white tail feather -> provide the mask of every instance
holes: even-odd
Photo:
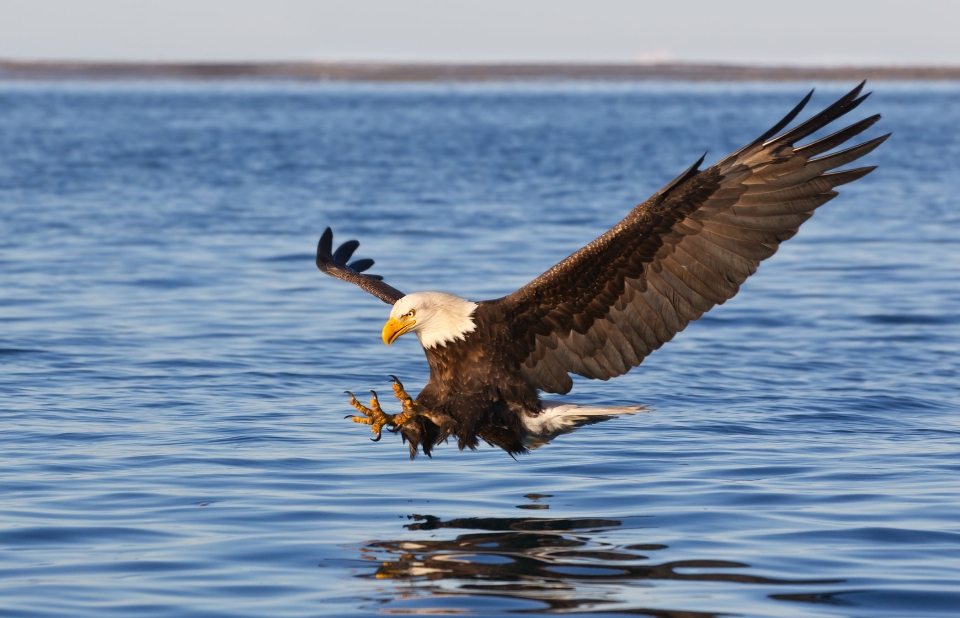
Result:
[[[551,440],[560,435],[571,432],[584,425],[602,422],[623,414],[631,414],[650,411],[642,406],[587,406],[551,401],[542,401],[542,412],[536,416],[523,416],[524,430],[524,445],[532,450],[547,443]]]

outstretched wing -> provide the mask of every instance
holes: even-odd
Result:
[[[564,394],[572,388],[570,373],[603,380],[626,373],[706,311],[734,296],[745,279],[810,217],[815,209],[838,195],[834,188],[860,178],[875,168],[869,167],[830,172],[869,153],[887,138],[889,134],[829,155],[813,158],[846,142],[878,121],[879,115],[866,118],[822,139],[800,147],[794,144],[857,107],[869,95],[859,96],[864,83],[804,123],[776,137],[809,101],[812,91],[785,118],[758,139],[709,168],[699,172],[701,160],[644,203],[637,206],[619,224],[518,291],[488,304],[508,321],[509,341],[504,343],[506,355],[520,364],[524,375],[541,390]]]
[[[405,294],[383,282],[381,275],[361,274],[375,264],[372,259],[360,259],[346,264],[360,244],[358,240],[349,240],[340,245],[336,251],[332,252],[333,234],[329,226],[322,235],[318,243],[316,263],[318,268],[327,275],[352,283],[358,286],[389,304],[394,304]]]

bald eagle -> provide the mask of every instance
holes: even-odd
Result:
[[[733,297],[743,282],[822,205],[837,195],[835,188],[865,176],[875,167],[831,171],[863,157],[882,143],[889,134],[825,155],[875,124],[881,116],[866,117],[830,135],[801,146],[796,143],[858,107],[869,94],[861,95],[864,82],[821,112],[780,135],[810,100],[813,90],[777,124],[749,144],[702,171],[703,157],[630,213],[617,225],[515,292],[501,298],[476,302],[437,291],[404,294],[374,275],[364,274],[374,263],[366,258],[347,263],[360,243],[352,239],[333,251],[333,233],[328,227],[319,241],[316,264],[322,272],[357,285],[392,306],[381,336],[387,346],[406,333],[417,334],[430,368],[429,381],[414,400],[393,375],[393,390],[403,410],[395,415],[382,411],[375,392],[369,406],[362,405],[350,392],[350,404],[361,413],[349,418],[370,425],[378,440],[384,427],[401,434],[414,458],[420,448],[429,456],[433,447],[453,436],[461,449],[476,447],[481,439],[514,455],[526,452],[533,436],[563,415],[540,400],[539,391],[566,395],[572,388],[571,374],[602,380],[625,374],[703,313]]]

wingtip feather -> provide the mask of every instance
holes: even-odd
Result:
[[[796,154],[810,158],[830,150],[845,143],[850,139],[858,135],[878,122],[881,118],[880,114],[875,114],[852,124],[828,136],[802,146],[796,147],[795,152]]]
[[[333,255],[333,260],[336,262],[344,263],[351,258],[356,249],[359,247],[359,241],[355,240],[349,240],[341,244]]]
[[[373,259],[368,258],[364,258],[353,261],[347,266],[360,274],[372,267],[375,263]]]
[[[332,257],[332,251],[333,233],[331,228],[327,227],[321,236],[318,245],[318,258],[322,257],[327,258]]]
[[[699,172],[699,167],[704,161],[708,151],[705,151],[703,155],[691,166],[665,186],[658,194],[658,195],[662,196],[669,192],[669,191],[690,178]]]
[[[858,107],[871,93],[859,96],[867,80],[864,80],[849,92],[818,113],[785,133],[764,142],[764,146],[786,143],[791,145],[815,132]]]
[[[755,141],[755,143],[761,143],[774,136],[788,125],[794,120],[810,101],[815,91],[815,88],[810,90],[804,98],[787,114],[777,123]]]

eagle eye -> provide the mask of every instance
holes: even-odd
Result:
[[[410,318],[414,317],[415,313],[415,310],[411,310],[405,314],[404,313],[404,317]]]

